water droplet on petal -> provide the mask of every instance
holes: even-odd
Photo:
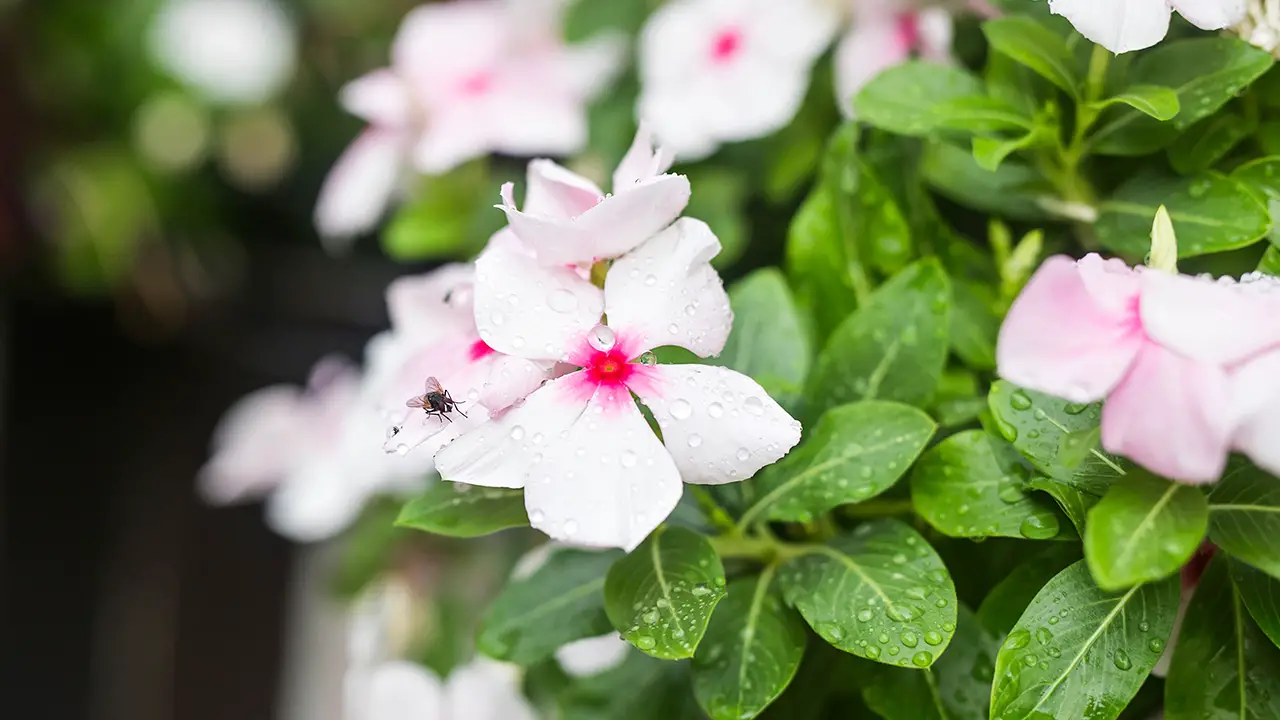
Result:
[[[563,528],[564,533],[567,537],[571,537],[577,533],[578,529],[578,523],[571,519],[565,521]]]
[[[650,274],[645,277],[644,282],[645,286],[652,286],[656,284],[657,280],[656,275]]]
[[[737,451],[736,456],[739,461],[745,461],[749,458],[751,454],[749,450],[744,447],[740,447]]]
[[[656,354],[650,351],[645,351],[639,358],[639,362],[644,365],[649,366],[653,366],[657,365],[658,361]]]
[[[759,416],[763,414],[764,410],[764,405],[760,398],[753,396],[746,398],[743,404],[747,411],[754,415]]]
[[[602,352],[606,352],[612,349],[616,342],[616,338],[615,333],[607,326],[602,324],[594,327],[590,332],[588,336],[588,343],[595,349]]]
[[[698,448],[702,443],[702,439],[700,435],[696,434],[693,434],[689,436],[687,441],[689,446],[692,448]]]
[[[625,450],[620,457],[620,462],[622,466],[627,468],[634,467],[637,463],[637,457],[635,453],[629,450]]]
[[[513,427],[510,432],[510,437],[514,440],[521,440],[525,434],[525,429],[521,426],[518,425]]]
[[[532,524],[537,524],[541,523],[544,519],[544,513],[540,510],[535,509],[530,511],[528,515],[529,519]]]
[[[402,443],[397,445],[396,450],[397,454],[402,456],[407,455],[410,449],[408,445]]]
[[[673,323],[668,326],[668,330],[670,334],[674,335],[679,333],[680,329],[678,325]]]
[[[692,408],[689,402],[683,399],[677,399],[670,404],[668,410],[669,414],[675,419],[680,420],[688,418],[691,414]]]
[[[553,310],[560,313],[567,313],[576,309],[578,305],[578,299],[571,291],[563,288],[554,291],[548,297],[548,306]]]
[[[713,418],[720,418],[723,414],[723,406],[719,403],[713,402],[707,407],[708,415]]]

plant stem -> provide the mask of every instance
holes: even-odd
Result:
[[[874,518],[909,514],[913,512],[914,507],[911,499],[873,499],[854,505],[843,506],[842,511],[846,517],[855,518]]]
[[[723,535],[709,539],[720,558],[746,558],[769,564],[782,561],[814,551],[815,546],[810,544],[795,544],[782,542],[771,537],[747,537],[735,535]]]
[[[711,523],[713,527],[720,531],[733,531],[735,527],[734,521],[727,511],[720,505],[706,488],[695,485],[688,486],[699,507]]]

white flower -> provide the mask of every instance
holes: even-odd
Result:
[[[152,54],[169,73],[215,102],[258,104],[275,95],[292,77],[296,62],[296,36],[291,22],[274,0],[169,0],[160,10],[151,28],[149,41]]]
[[[1189,22],[1204,30],[1217,30],[1240,22],[1245,16],[1247,0],[1049,0],[1050,11],[1067,18],[1083,36],[1115,53],[1122,53],[1146,48],[1156,44],[1167,35],[1172,11],[1176,10]]]
[[[1280,54],[1280,0],[1248,0],[1247,14],[1239,23],[1232,27],[1232,31],[1251,44],[1275,55]]]
[[[215,432],[212,457],[200,473],[199,486],[207,500],[222,505],[267,496],[267,522],[277,533],[304,543],[330,538],[351,523],[370,496],[380,493],[407,494],[420,489],[432,464],[424,458],[389,457],[378,449],[385,428],[358,370],[344,361],[328,357],[317,364],[305,391],[286,386],[269,387],[246,396],[227,412]]]
[[[837,14],[826,0],[672,0],[651,15],[642,31],[639,52],[641,88],[637,113],[652,124],[655,132],[684,160],[695,160],[710,154],[719,144],[761,137],[781,129],[792,119],[804,97],[812,63],[828,44],[838,24]]]
[[[435,3],[419,7],[407,14],[392,47],[392,67],[367,74],[343,88],[340,99],[346,110],[370,122],[370,127],[339,159],[321,191],[314,218],[320,233],[332,242],[363,232],[376,224],[410,167],[427,174],[443,173],[468,160],[494,152],[516,155],[567,154],[583,148],[587,138],[586,105],[616,71],[620,48],[610,38],[570,49],[559,37],[560,2],[520,0],[475,0],[467,2]]]
[[[721,246],[704,222],[682,219],[613,262],[601,291],[573,268],[544,266],[527,254],[492,246],[476,263],[475,316],[480,335],[494,350],[535,361],[564,361],[582,369],[544,384],[500,417],[466,433],[436,454],[437,469],[449,480],[484,486],[523,488],[531,524],[552,537],[587,546],[633,548],[672,511],[682,494],[682,482],[717,484],[742,480],[786,454],[800,438],[800,426],[750,378],[725,368],[690,365],[651,366],[640,361],[645,350],[664,345],[680,345],[705,358],[723,349],[733,318],[720,278],[708,263]],[[664,436],[660,443],[633,400],[632,392],[651,410]],[[599,324],[603,312],[609,326]]]
[[[834,62],[837,103],[846,115],[852,115],[852,99],[864,85],[882,71],[905,61],[915,54],[926,60],[942,64],[950,64],[953,25],[950,13],[939,6],[915,11],[905,2],[885,2],[881,0],[859,0],[855,2],[851,27],[838,45]]]
[[[475,325],[472,298],[474,269],[469,265],[454,264],[423,275],[399,278],[387,288],[387,301],[392,327],[372,340],[368,368],[369,383],[381,412],[380,428],[390,426],[383,450],[404,454],[430,440],[425,450],[431,454],[463,432],[513,404],[550,377],[555,363],[537,362],[496,352],[481,339]],[[425,379],[434,376],[453,399],[460,403],[459,410],[442,417],[406,406],[406,400],[423,393]]]

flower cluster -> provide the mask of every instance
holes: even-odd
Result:
[[[1259,466],[1280,473],[1280,450],[1272,440],[1280,429],[1280,280],[1257,272],[1235,279],[1180,275],[1168,267],[1128,267],[1123,261],[1090,254],[1078,261],[1059,255],[1045,260],[1011,308],[1000,333],[998,353],[999,373],[1010,381],[1081,404],[1107,399],[1102,411],[1101,440],[1105,450],[1123,455],[1168,478],[1193,483],[1213,482],[1221,476],[1230,450],[1246,452]],[[1163,254],[1157,241],[1152,257]]]
[[[1168,31],[1172,12],[1176,11],[1189,22],[1204,30],[1219,30],[1240,22],[1246,17],[1246,0],[1115,0],[1111,2],[1098,2],[1094,0],[1048,0],[1052,12],[1066,17],[1081,35],[1115,53],[1122,53],[1151,47],[1164,38]]]

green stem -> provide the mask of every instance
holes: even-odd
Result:
[[[842,512],[846,517],[863,519],[910,514],[915,510],[911,499],[873,499],[854,505],[842,506]]]
[[[751,559],[767,564],[779,562],[815,551],[815,545],[785,543],[769,537],[747,537],[736,535],[723,535],[709,539],[720,558],[738,558]]]
[[[720,505],[706,488],[695,485],[689,485],[688,488],[701,510],[711,523],[714,528],[720,531],[733,531],[735,527],[734,521],[730,514]]]

